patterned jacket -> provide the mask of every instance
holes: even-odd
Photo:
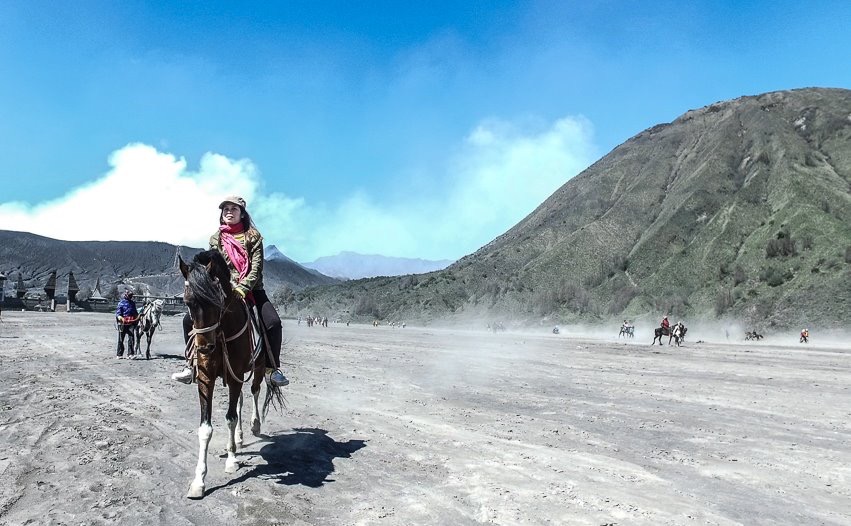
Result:
[[[134,301],[130,299],[126,298],[122,298],[119,302],[115,313],[117,317],[126,318],[138,318],[138,313],[136,305]]]
[[[264,251],[262,235],[255,228],[251,228],[243,234],[238,234],[234,236],[245,248],[249,259],[249,271],[245,278],[240,282],[238,272],[229,258],[221,243],[221,232],[217,231],[211,236],[209,241],[210,249],[218,250],[223,256],[231,273],[231,281],[245,293],[255,290],[263,290],[263,280],[262,275],[263,271]]]

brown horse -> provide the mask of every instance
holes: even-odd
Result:
[[[660,327],[654,329],[654,339],[651,345],[655,344],[658,338],[659,345],[662,345],[662,336],[667,335],[669,336],[669,346],[673,339],[679,347],[683,340],[688,329],[683,325],[678,323],[667,329]]]
[[[208,447],[213,431],[211,424],[213,390],[219,377],[228,388],[228,409],[226,415],[228,430],[226,473],[235,473],[239,466],[234,452],[242,445],[241,413],[242,407],[242,385],[249,380],[244,378],[245,374],[253,375],[251,390],[253,397],[252,434],[260,434],[260,413],[258,399],[268,354],[254,350],[250,312],[244,301],[233,291],[226,262],[218,251],[212,250],[197,254],[191,263],[187,264],[180,258],[179,262],[180,270],[185,280],[184,301],[189,310],[193,326],[187,346],[189,354],[197,359],[197,371],[196,375],[200,405],[199,455],[195,473],[187,497],[197,499],[204,497]],[[281,389],[267,384],[267,394],[263,409],[264,415],[270,402],[282,407]]]

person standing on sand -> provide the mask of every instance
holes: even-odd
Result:
[[[136,305],[133,299],[133,291],[126,290],[116,309],[116,320],[118,324],[118,341],[116,354],[116,358],[122,358],[124,353],[124,342],[125,336],[129,335],[128,342],[129,347],[127,355],[127,358],[133,358],[135,354],[135,328],[138,322],[138,313]]]
[[[288,385],[289,381],[280,370],[280,354],[282,343],[282,322],[263,287],[263,239],[247,212],[245,199],[238,196],[229,196],[220,203],[219,228],[210,238],[209,243],[210,249],[219,251],[227,262],[234,291],[250,305],[255,305],[273,355],[274,364],[267,364],[266,376],[270,382],[279,387]],[[182,371],[172,375],[172,379],[184,383],[191,383],[193,379],[193,370],[188,366]],[[188,343],[189,333],[192,329],[192,321],[188,313],[183,318],[184,339]]]

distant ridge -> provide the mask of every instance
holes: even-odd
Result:
[[[567,182],[522,221],[491,242],[442,271],[412,278],[376,278],[305,291],[304,306],[326,305],[361,316],[425,320],[452,317],[510,317],[528,320],[600,320],[610,318],[644,318],[654,325],[663,314],[687,317],[733,319],[754,328],[776,326],[846,326],[851,312],[851,90],[810,88],[743,97],[689,111],[670,123],[660,124],[642,131]]]
[[[431,260],[360,254],[352,251],[343,251],[336,255],[321,257],[312,262],[302,263],[303,266],[313,269],[326,275],[344,279],[355,279],[379,276],[395,276],[411,274],[419,274],[443,269],[451,264],[452,260]]]
[[[68,272],[72,271],[80,287],[94,288],[96,283],[100,281],[102,292],[106,292],[107,284],[120,283],[127,286],[140,286],[147,294],[175,294],[183,291],[183,279],[174,265],[177,246],[161,242],[115,241],[62,241],[25,232],[0,230],[0,270],[12,282],[21,274],[26,288],[40,290],[53,270],[57,270],[57,294],[67,289]],[[333,283],[337,280],[306,269],[288,259],[264,262],[265,287],[272,293],[279,285],[288,284],[293,290],[300,290],[308,286]],[[179,246],[183,258],[189,259],[202,249],[184,246]]]

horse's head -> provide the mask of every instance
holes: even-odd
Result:
[[[161,299],[157,299],[152,302],[152,312],[153,320],[155,325],[159,325],[161,315],[163,311],[164,305],[164,301]]]
[[[211,350],[215,348],[217,329],[223,313],[225,300],[232,292],[229,280],[229,273],[226,262],[218,251],[211,250],[197,254],[189,264],[185,263],[180,257],[179,264],[181,273],[185,279],[184,296],[184,302],[187,306],[193,323],[195,344],[199,350]]]

